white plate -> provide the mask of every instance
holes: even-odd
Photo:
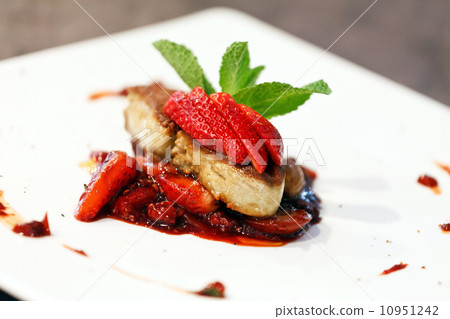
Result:
[[[323,78],[334,91],[330,96],[316,95],[296,112],[272,120],[285,138],[298,138],[300,145],[307,138],[313,138],[326,162],[325,166],[316,167],[314,162],[305,162],[320,175],[314,188],[323,199],[323,221],[309,231],[310,236],[279,248],[242,247],[201,239],[190,235],[174,236],[112,220],[84,224],[75,220],[72,213],[89,175],[78,166],[92,150],[130,149],[128,135],[124,129],[122,111],[126,104],[125,99],[111,98],[90,102],[86,96],[95,91],[152,82],[148,75],[173,87],[186,88],[176,74],[151,45],[152,41],[163,38],[186,44],[197,54],[210,79],[217,85],[221,54],[230,43],[237,40],[249,41],[252,65],[266,64],[261,81],[275,80],[293,83],[321,56],[322,50],[244,14],[226,9],[213,9],[171,21],[114,35],[121,48],[107,36],[0,62],[1,125],[0,130],[0,186],[9,202],[28,219],[40,219],[48,211],[53,236],[40,239],[22,238],[6,228],[0,228],[0,286],[20,299],[180,299],[197,297],[125,276],[114,270],[106,271],[113,262],[129,272],[188,289],[199,289],[209,282],[219,280],[226,284],[229,299],[392,299],[446,299],[450,298],[449,255],[450,236],[441,233],[438,224],[450,221],[450,176],[436,166],[434,160],[450,163],[450,111],[445,106],[331,54],[325,54],[296,84],[301,85]],[[427,171],[439,180],[443,193],[439,197],[416,183],[417,176]],[[405,270],[383,277],[377,275],[400,261],[410,264]],[[85,251],[92,257],[84,258],[63,248],[62,243]]]

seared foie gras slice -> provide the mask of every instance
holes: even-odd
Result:
[[[125,126],[129,133],[135,137],[135,143],[149,155],[152,151],[156,158],[163,158],[167,155],[166,151],[171,149],[172,163],[186,173],[195,175],[207,190],[212,193],[215,198],[226,203],[229,208],[250,216],[265,217],[274,215],[278,208],[283,194],[285,174],[283,169],[271,163],[263,174],[259,174],[253,166],[230,165],[227,157],[208,150],[195,143],[201,154],[200,161],[193,162],[193,140],[183,131],[164,113],[163,108],[169,97],[166,93],[173,94],[173,90],[163,89],[155,83],[149,86],[141,86],[128,88],[128,98],[130,103],[125,112]],[[154,145],[159,139],[146,138],[142,133],[145,128],[160,134],[162,139],[168,140],[160,145]]]
[[[285,174],[284,169],[277,166],[271,163],[263,174],[259,174],[253,166],[231,165],[227,157],[202,147],[184,132],[180,130],[176,136],[175,145],[172,150],[172,163],[187,174],[192,174],[197,177],[205,188],[208,189],[215,198],[226,203],[228,208],[232,209],[246,215],[257,217],[266,217],[274,215],[279,207],[284,190]]]
[[[161,159],[170,154],[170,150],[173,145],[178,127],[163,111],[164,106],[170,96],[174,91],[159,86],[155,83],[148,86],[139,86],[127,88],[129,105],[124,111],[125,121],[125,127],[132,137],[132,142],[142,149],[146,154],[153,154],[157,159]]]

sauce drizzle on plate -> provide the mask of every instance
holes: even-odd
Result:
[[[14,232],[21,235],[28,237],[41,237],[50,236],[51,234],[48,221],[48,216],[46,212],[44,219],[41,221],[34,221],[23,223],[18,224],[14,226],[13,231]]]
[[[390,268],[383,271],[380,275],[387,275],[400,270],[405,269],[408,265],[409,264],[400,263],[395,265]]]
[[[436,194],[441,194],[441,190],[436,179],[426,174],[424,174],[420,176],[419,177],[417,181],[417,182],[422,185],[428,187]]]
[[[450,223],[445,223],[447,224],[440,224],[439,227],[441,228],[442,232],[446,233],[450,233]]]
[[[82,250],[75,249],[67,245],[63,244],[63,247],[82,256],[86,257],[90,257]]]
[[[89,96],[89,100],[96,100],[101,98],[117,96],[127,96],[128,92],[127,89],[124,89],[120,91],[102,91],[96,92],[92,94]]]

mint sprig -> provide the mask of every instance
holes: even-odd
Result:
[[[254,68],[250,68],[250,59],[247,42],[234,42],[227,49],[223,56],[220,71],[220,84],[223,91],[231,94],[237,102],[251,107],[268,119],[272,117],[286,114],[295,110],[306,101],[308,100],[313,93],[325,94],[328,95],[331,91],[326,82],[320,80],[299,88],[292,87],[290,84],[277,82],[268,82],[256,85],[255,84],[264,66],[259,66]],[[167,40],[160,40],[153,43],[154,46],[172,66],[187,85],[192,89],[198,86],[202,87],[208,95],[215,92],[214,88],[207,79],[196,57],[191,51],[184,46]]]
[[[308,100],[312,93],[330,94],[331,90],[323,80],[319,80],[319,81],[309,84],[301,88],[297,88],[293,87],[289,84],[277,82],[267,82],[243,89],[234,94],[233,97],[237,103],[243,104],[253,108],[256,111],[268,119],[275,116],[286,114],[295,110],[306,101]]]
[[[250,59],[248,47],[248,42],[233,42],[227,49],[222,58],[222,62],[220,70],[220,84],[223,92],[226,92],[232,95],[240,90],[254,85],[259,75],[264,68],[264,66],[260,66],[250,70]]]
[[[192,89],[198,86],[202,87],[208,95],[215,92],[215,90],[207,79],[195,55],[189,49],[182,45],[166,40],[160,40],[153,43],[153,45],[163,56],[175,70],[184,82]]]

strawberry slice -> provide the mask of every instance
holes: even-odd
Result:
[[[190,92],[190,97],[196,109],[200,111],[202,115],[211,126],[216,134],[221,138],[225,152],[232,161],[239,164],[245,164],[249,163],[246,159],[248,154],[245,146],[236,134],[232,127],[217,107],[217,106],[201,87],[196,87]]]
[[[190,136],[195,139],[213,139],[218,138],[211,127],[200,113],[194,106],[188,95],[181,91],[176,91],[168,100],[164,108],[165,113],[183,129]],[[212,145],[205,145],[205,147],[215,150],[217,148]]]
[[[261,140],[258,134],[252,126],[251,123],[246,116],[237,105],[229,93],[220,92],[222,93],[215,93],[210,95],[210,98],[214,103],[222,115],[228,122],[237,136],[243,143],[250,157],[252,164],[260,174],[263,173],[267,165],[268,159],[267,151],[263,140]]]
[[[148,211],[148,216],[154,223],[170,225],[174,225],[178,216],[178,212],[175,206],[174,207],[175,203],[171,201],[161,201],[163,202],[153,203],[149,204],[147,209]]]
[[[133,221],[135,220],[135,214],[139,215],[139,210],[144,207],[148,205],[157,199],[158,192],[157,184],[156,187],[148,186],[150,187],[138,187],[132,190],[125,190],[123,194],[116,200],[112,210],[113,214],[120,216],[128,220]]]
[[[304,227],[312,220],[312,216],[304,210],[296,210],[290,213],[284,212],[280,212],[272,217],[266,218],[262,218],[244,217],[245,223],[256,229],[266,233],[273,234],[287,234],[295,232],[300,230]]]
[[[168,200],[175,202],[181,206],[187,208],[190,212],[202,214],[206,214],[217,209],[218,203],[202,184],[192,178],[180,174],[176,175],[170,174],[164,174],[162,175],[158,175],[154,177],[155,179],[161,187]]]
[[[200,87],[197,87],[188,95],[180,91],[175,92],[168,101],[164,108],[165,113],[183,129],[189,135],[205,147],[220,153],[225,154],[234,162],[240,164],[245,163],[247,156],[246,150],[226,121],[217,110],[214,104]]]
[[[198,141],[202,145],[207,148],[220,153],[224,153],[223,149],[222,139],[216,133],[211,126],[201,114],[200,109],[194,106],[193,102],[189,96],[181,91],[174,92],[167,102],[164,108],[165,113],[174,121],[190,136]]]
[[[96,216],[103,206],[107,204],[122,188],[135,178],[136,174],[136,164],[135,159],[128,156],[124,152],[114,151],[109,153],[97,174],[95,174],[88,185],[86,190],[82,195],[75,213],[75,218],[81,221],[89,221],[96,217]]]
[[[265,145],[269,153],[271,158],[277,166],[281,166],[283,155],[283,142],[280,134],[276,128],[266,119],[257,112],[251,108],[242,104],[238,104],[238,106],[247,117],[255,130],[258,134],[260,138],[265,140]]]

